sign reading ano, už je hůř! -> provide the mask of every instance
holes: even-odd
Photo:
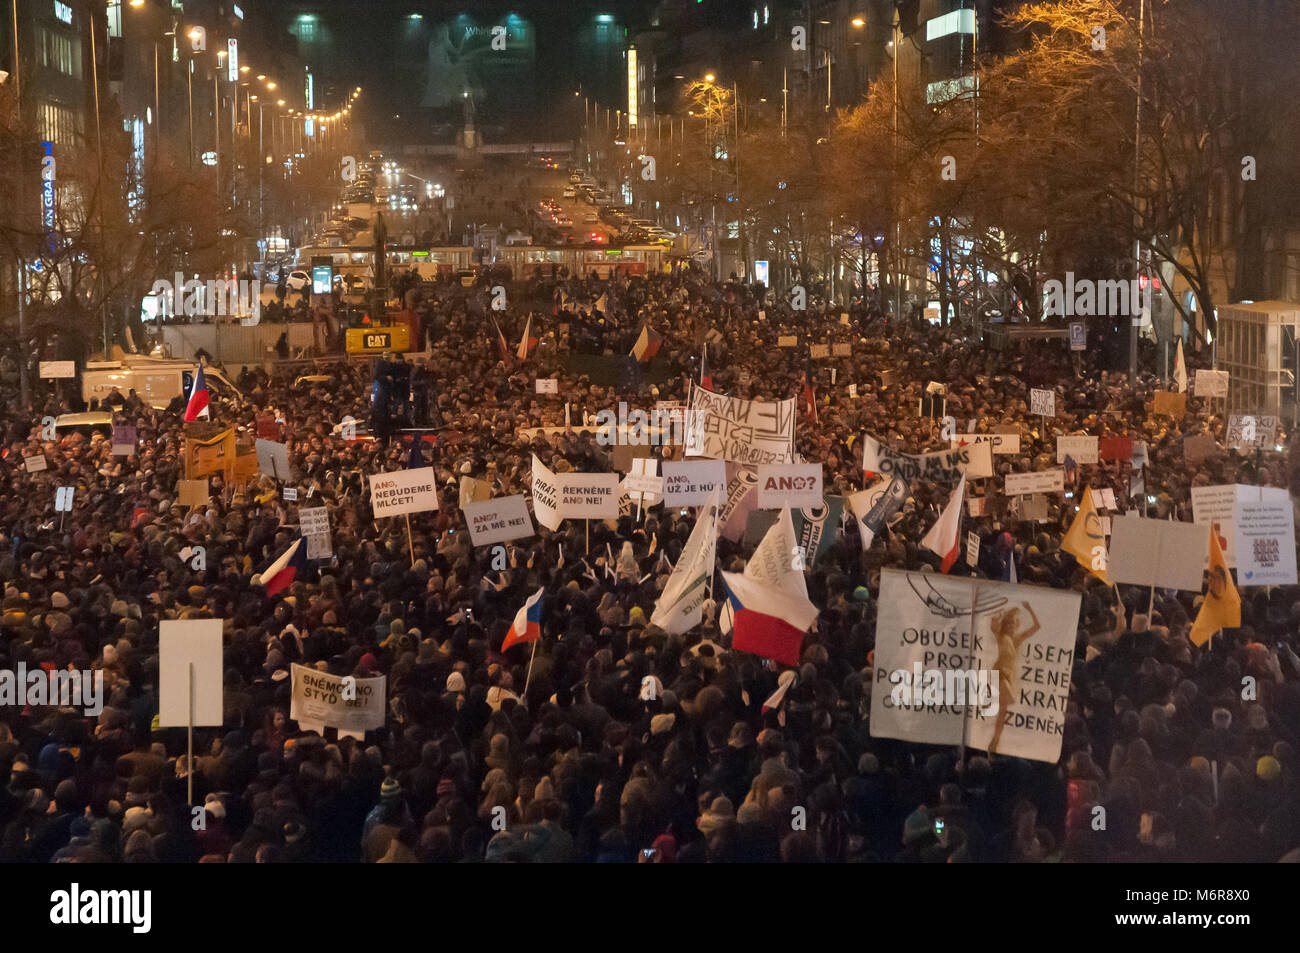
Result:
[[[435,510],[439,509],[436,477],[432,467],[414,469],[369,475],[372,510],[375,518],[379,518]]]

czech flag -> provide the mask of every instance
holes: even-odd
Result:
[[[262,573],[254,576],[251,581],[253,585],[265,585],[267,597],[273,596],[287,587],[300,575],[305,574],[307,566],[305,538],[300,535],[294,543]]]
[[[544,591],[543,586],[528,599],[518,612],[504,640],[501,648],[502,652],[517,644],[538,641],[541,636],[540,618],[541,614],[541,598]]]
[[[646,362],[652,360],[659,350],[663,341],[662,336],[645,324],[631,352],[631,356],[635,357],[640,362]]]
[[[922,544],[925,548],[942,557],[941,569],[942,573],[948,573],[957,560],[960,544],[959,532],[966,479],[964,469],[958,485],[953,492],[939,519],[931,528],[923,539]]]
[[[184,415],[184,422],[194,422],[200,414],[208,408],[210,395],[206,385],[202,364],[200,364],[197,371]]]
[[[789,666],[798,666],[803,636],[817,619],[818,610],[805,596],[774,587],[769,582],[723,571],[722,576],[729,594],[729,602],[733,615],[733,649],[749,652]]]
[[[510,353],[506,339],[498,324],[493,317],[494,328],[496,328],[497,338],[497,346],[503,363],[508,367],[510,366]]]
[[[800,410],[815,423],[817,420],[816,396],[813,383],[815,376],[811,362],[810,351],[804,369],[800,399]]]

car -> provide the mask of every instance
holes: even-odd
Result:
[[[328,384],[334,381],[333,375],[323,374],[300,375],[294,382],[295,389],[305,384],[309,387],[318,384]]]
[[[601,220],[595,211],[589,211],[584,217],[584,223],[597,223]]]
[[[576,197],[576,190],[572,187],[566,187],[563,191],[563,197],[568,198],[572,198]]]
[[[56,432],[80,432],[88,435],[97,432],[110,436],[114,428],[112,412],[86,412],[60,415],[55,421]]]
[[[311,286],[311,276],[306,270],[293,270],[287,277],[285,283],[288,290],[295,291],[300,291]]]

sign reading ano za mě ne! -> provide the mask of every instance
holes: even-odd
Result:
[[[435,472],[431,466],[416,469],[369,475],[372,510],[376,519],[386,517],[434,510],[438,510],[438,496]]]

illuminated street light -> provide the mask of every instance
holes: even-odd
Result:
[[[854,18],[849,22],[856,28],[863,28],[865,25],[865,19],[860,16]]]
[[[715,80],[715,74],[711,73],[707,73],[704,77],[704,80],[709,83],[713,83]]]

